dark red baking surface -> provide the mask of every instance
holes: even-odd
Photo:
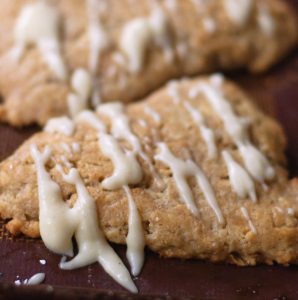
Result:
[[[238,267],[224,264],[213,264],[206,262],[192,260],[184,261],[177,259],[163,259],[148,251],[146,257],[146,261],[141,275],[134,280],[140,292],[138,297],[142,299],[165,298],[177,298],[184,299],[193,297],[200,299],[278,299],[282,300],[298,299],[298,266],[283,267],[277,266]],[[131,299],[132,295],[127,293],[104,272],[98,264],[72,271],[63,271],[58,268],[60,257],[49,252],[40,240],[32,240],[21,237],[11,238],[3,228],[0,232],[0,299]],[[228,75],[239,83],[249,93],[253,96],[261,109],[280,120],[284,128],[289,141],[287,153],[291,178],[298,175],[298,51],[266,74],[253,76],[241,72]],[[35,127],[17,130],[5,125],[0,125],[0,161],[11,154],[17,146],[29,136],[39,129]],[[13,284],[16,279],[26,279],[38,272],[43,272],[47,275],[44,284],[37,287],[27,287],[15,288]],[[125,247],[115,246],[117,251],[125,261]],[[45,259],[47,263],[43,265],[39,264],[39,259]],[[298,0],[292,0],[291,2],[298,7]]]

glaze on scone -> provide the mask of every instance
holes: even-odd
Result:
[[[82,112],[75,122],[69,121],[47,126],[45,131],[35,135],[21,146],[15,154],[0,164],[0,212],[2,219],[10,220],[6,226],[12,234],[22,233],[31,237],[39,237],[37,167],[32,158],[32,145],[42,153],[47,147],[52,150],[46,167],[51,179],[60,186],[63,198],[71,206],[75,205],[77,196],[74,186],[65,182],[61,175],[62,170],[67,174],[72,166],[77,169],[91,197],[96,201],[99,224],[108,240],[117,243],[125,243],[128,230],[128,195],[121,186],[124,182],[112,181],[121,188],[111,185],[110,177],[114,175],[116,165],[110,156],[113,151],[106,153],[101,146],[103,137],[111,136],[121,145],[121,149],[127,154],[140,146],[135,156],[143,174],[133,179],[133,171],[126,177],[132,197],[137,207],[143,227],[146,246],[165,257],[196,258],[217,262],[224,261],[240,265],[271,264],[275,262],[282,264],[297,263],[298,230],[297,223],[297,180],[288,181],[284,152],[285,138],[279,125],[256,108],[242,91],[219,75],[171,83],[142,102],[129,105],[126,110],[120,103],[111,105],[112,109],[105,105],[99,106],[98,113]],[[247,157],[240,152],[242,135],[245,146],[250,144],[262,156],[262,166],[258,171],[245,164]],[[117,132],[111,111],[121,111],[128,119],[131,131],[137,139],[124,137]],[[208,86],[221,100],[221,106],[210,100]],[[205,189],[209,185],[215,197],[213,202],[206,198],[213,195]],[[189,191],[177,187],[184,179]],[[90,124],[97,118],[101,123],[96,129]],[[213,140],[215,149],[213,153],[207,150]],[[203,131],[209,130],[209,141],[209,145]],[[192,197],[194,207],[185,203]],[[226,118],[236,118],[230,123],[225,123]],[[176,160],[181,161],[176,166],[169,166]],[[184,164],[189,167],[180,172]],[[196,180],[197,171],[201,180]]]
[[[187,0],[141,1],[93,0],[83,1],[77,0],[43,1],[27,0],[17,1],[3,0],[1,4],[0,83],[0,94],[3,102],[0,108],[0,120],[19,126],[35,123],[44,124],[49,118],[66,114],[73,115],[82,109],[101,101],[119,101],[128,102],[141,98],[160,86],[170,79],[190,75],[217,70],[228,70],[238,68],[245,68],[253,72],[257,72],[265,70],[282,58],[297,41],[297,22],[291,11],[282,0],[246,0],[242,1],[232,0],[205,1]],[[73,85],[74,79],[84,76],[81,88]]]

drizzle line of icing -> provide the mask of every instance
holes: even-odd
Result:
[[[233,189],[237,194],[239,197],[244,198],[248,195],[255,204],[257,201],[256,193],[254,183],[250,176],[244,168],[234,160],[231,154],[226,150],[225,150],[221,152],[227,167],[230,180]]]
[[[128,117],[127,116],[124,111],[124,105],[118,102],[116,103],[111,103],[100,105],[96,111],[107,116],[111,119],[112,123],[112,129],[111,127],[112,134],[115,138],[125,140],[129,142],[132,146],[133,150],[131,155],[138,155],[145,161],[148,166],[150,171],[154,177],[154,178],[159,186],[162,186],[163,184],[152,163],[149,157],[145,154],[143,150],[140,142],[137,136],[131,131]]]
[[[205,125],[205,121],[203,116],[198,109],[195,109],[189,102],[183,101],[183,104],[185,108],[189,113],[191,116],[193,120],[197,125],[204,140],[207,146],[208,152],[208,156],[211,160],[211,158],[215,158],[217,155],[217,149],[215,141],[215,138],[213,130],[212,130]],[[172,99],[174,104],[177,105],[181,103],[181,100],[178,88],[177,83],[176,81],[173,81],[168,84],[167,90],[169,95]]]
[[[101,101],[100,95],[96,78],[98,68],[102,52],[109,46],[110,40],[101,20],[101,14],[103,10],[107,8],[106,6],[106,2],[102,1],[92,0],[87,0],[86,3],[87,7],[88,19],[89,46],[90,50],[89,59],[89,70],[91,74],[92,80],[93,89],[92,98],[92,103],[95,108]]]
[[[102,185],[105,189],[112,190],[120,188],[124,185],[135,184],[139,183],[142,180],[143,174],[141,167],[136,158],[136,152],[132,151],[124,151],[121,147],[117,140],[117,136],[108,134],[105,124],[100,120],[96,114],[90,111],[84,111],[78,116],[77,120],[86,122],[98,131],[99,146],[103,154],[104,155],[112,160],[114,167],[113,173],[110,177],[103,179]]]
[[[46,148],[43,153],[40,153],[35,145],[31,145],[31,153],[36,165],[38,180],[38,186],[40,210],[40,224],[41,236],[46,246],[52,251],[60,254],[73,255],[72,237],[75,235],[78,244],[79,252],[72,260],[60,263],[60,269],[72,269],[82,267],[98,261],[109,275],[120,284],[132,292],[137,292],[137,289],[132,280],[128,271],[113,249],[107,242],[103,233],[98,226],[97,211],[96,204],[86,188],[77,170],[72,168],[67,175],[63,173],[62,167],[57,167],[63,178],[67,183],[75,185],[77,193],[77,200],[73,208],[69,208],[63,200],[60,188],[51,178],[46,170],[45,165],[50,158],[51,152],[49,148]]]
[[[238,25],[242,26],[246,24],[252,12],[254,1],[252,0],[224,0],[224,7],[227,14],[230,19],[237,25]]]
[[[151,107],[149,105],[145,105],[144,110],[144,112],[148,115],[158,124],[160,124],[161,120],[161,118],[159,114]]]
[[[124,151],[121,147],[114,135],[108,134],[105,124],[94,113],[86,111],[82,113],[78,117],[80,121],[84,121],[88,123],[93,127],[98,130],[99,145],[103,155],[111,159],[114,167],[113,173],[110,177],[103,179],[102,184],[103,188],[110,190],[114,190],[122,187],[124,190],[128,198],[129,208],[129,230],[127,238],[127,256],[132,269],[132,274],[138,275],[142,267],[144,259],[144,245],[145,245],[141,221],[128,186],[130,184],[137,184],[142,180],[143,174],[142,169],[136,158],[136,152],[132,151]]]
[[[92,75],[96,74],[98,66],[101,53],[104,49],[108,47],[109,43],[109,39],[106,32],[103,27],[103,25],[101,22],[100,15],[102,7],[99,1],[93,0],[87,0],[86,5],[87,3],[87,9],[89,21],[89,25],[88,29],[89,35],[90,50],[89,63],[89,69]]]
[[[174,104],[178,105],[181,101],[178,89],[178,85],[177,81],[173,80],[169,82],[167,86],[167,91],[169,95],[172,99],[174,103]]]
[[[75,126],[72,120],[65,116],[64,117],[60,117],[49,119],[44,128],[44,131],[52,133],[60,133],[69,136],[73,135],[75,128]]]
[[[142,223],[138,210],[132,195],[130,188],[126,185],[124,185],[123,188],[127,197],[128,201],[129,212],[128,233],[127,238],[126,236],[127,250],[126,255],[131,267],[131,271],[134,276],[138,276],[143,266],[144,260],[144,252],[145,242],[143,230]]]
[[[208,156],[210,159],[214,159],[217,155],[217,148],[216,146],[214,132],[210,128],[206,127],[203,115],[201,113],[199,110],[194,108],[190,103],[185,101],[184,106],[186,109],[190,114],[193,120],[196,124],[197,125],[204,140],[207,146],[208,152]]]
[[[69,112],[72,117],[75,117],[78,113],[87,108],[88,104],[88,100],[90,96],[92,88],[92,81],[89,74],[86,70],[82,69],[76,69],[72,75],[71,80],[71,85],[73,92],[68,95],[68,99],[67,100],[68,104]]]
[[[255,234],[257,234],[257,231],[252,221],[246,208],[247,207],[241,207],[241,213],[242,213],[244,218],[247,220],[250,230]]]
[[[275,176],[275,172],[268,160],[252,143],[249,137],[247,120],[239,117],[234,113],[232,106],[225,98],[222,91],[220,89],[219,85],[221,77],[217,75],[211,77],[211,83],[199,83],[190,93],[190,97],[194,98],[199,93],[203,93],[215,111],[224,123],[225,128],[239,150],[244,162],[246,168],[254,179],[263,184],[265,180],[271,180]]]
[[[155,7],[150,16],[141,18],[137,18],[130,21],[124,26],[121,36],[120,43],[120,47],[127,57],[129,62],[128,68],[132,73],[136,73],[140,72],[143,66],[147,49],[150,44],[150,42],[154,42],[162,48],[165,56],[168,61],[172,61],[173,57],[173,53],[171,48],[171,44],[169,39],[168,30],[167,19],[164,13],[160,7]]]
[[[188,183],[187,182],[187,177],[194,176],[202,190],[207,202],[214,212],[220,224],[224,224],[225,221],[220,208],[218,204],[213,190],[207,178],[201,169],[191,160],[184,161],[180,159],[173,155],[173,154],[165,143],[159,143],[158,146],[160,152],[154,158],[164,163],[169,166],[171,170],[182,200],[186,205],[189,210],[196,216],[199,214],[198,209],[194,201],[192,192]]]
[[[108,134],[102,133],[99,137],[99,141],[102,152],[106,157],[110,158],[113,163],[114,167],[113,174],[109,177],[104,179],[102,183],[103,188],[111,190],[117,189],[125,185],[132,184],[136,184],[140,182],[143,178],[143,174],[142,169],[136,158],[136,154],[131,151],[123,151],[117,140],[112,136]]]
[[[276,27],[275,23],[267,5],[264,3],[258,3],[257,21],[261,30],[266,36],[271,37],[275,33]]]
[[[44,60],[59,79],[66,80],[67,76],[67,70],[61,55],[59,34],[60,18],[59,14],[53,6],[48,4],[47,1],[38,1],[35,3],[26,5],[19,14],[15,28],[15,46],[12,51],[13,56],[17,61],[21,58],[27,46],[34,44],[38,46]]]

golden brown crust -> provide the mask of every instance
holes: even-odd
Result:
[[[231,188],[226,167],[221,156],[212,160],[207,160],[207,150],[199,130],[182,104],[174,105],[166,89],[158,91],[143,102],[129,105],[127,109],[133,131],[141,140],[144,151],[152,159],[158,151],[156,142],[161,140],[165,142],[176,156],[182,159],[192,158],[202,168],[213,187],[227,224],[220,226],[213,212],[208,205],[200,189],[194,181],[189,181],[200,212],[199,217],[194,217],[181,201],[170,170],[164,163],[153,160],[156,168],[164,182],[164,188],[158,188],[145,162],[140,159],[145,175],[143,181],[131,189],[143,222],[147,247],[167,257],[197,258],[215,261],[225,261],[239,265],[249,265],[277,262],[281,264],[297,263],[298,232],[297,213],[298,179],[288,181],[284,155],[285,141],[284,135],[280,127],[276,122],[259,111],[239,89],[227,81],[223,86],[226,97],[232,104],[238,115],[252,119],[250,135],[254,143],[268,158],[276,171],[276,177],[270,184],[267,192],[257,183],[258,204],[254,204],[250,199],[239,199]],[[52,150],[52,161],[46,166],[52,177],[60,186],[64,197],[72,203],[77,199],[74,187],[65,183],[55,168],[54,161],[62,163],[60,155],[65,155],[68,159],[79,171],[89,192],[97,202],[100,225],[109,240],[116,243],[124,243],[127,232],[127,200],[123,190],[105,191],[100,184],[102,180],[111,175],[113,168],[111,161],[103,156],[98,145],[96,131],[86,124],[80,122],[72,138],[61,134],[39,133],[23,144],[17,152],[0,164],[0,217],[11,220],[7,228],[14,234],[21,233],[34,237],[38,236],[38,212],[37,183],[35,166],[31,157],[29,146],[34,143],[41,150],[48,144]],[[199,94],[192,104],[201,110],[206,119],[206,124],[216,132],[216,143],[219,150],[228,149],[241,164],[241,159],[217,114],[213,110],[203,96]],[[190,88],[197,84],[197,80],[185,80],[179,84],[180,99],[186,99]],[[157,111],[161,117],[161,125],[157,124],[144,110],[144,105],[149,105]],[[242,206],[246,207],[258,234],[253,234],[240,210]],[[70,154],[64,151],[61,143],[72,145],[73,141],[80,144],[81,152]],[[146,128],[140,125],[139,119],[143,119],[150,125]],[[295,214],[288,214],[288,208],[292,208]]]
[[[127,1],[109,0],[107,12],[103,13],[102,21],[111,38],[110,47],[104,51],[97,70],[98,84],[103,101],[119,101],[128,102],[141,98],[163,84],[169,79],[218,70],[228,70],[238,68],[246,68],[253,72],[264,71],[279,60],[297,43],[297,26],[296,19],[283,0],[262,0],[255,3],[266,3],[275,22],[275,33],[271,37],[264,34],[257,24],[257,11],[256,6],[252,15],[246,26],[237,26],[230,21],[224,11],[222,1],[211,2],[207,14],[212,15],[217,24],[217,29],[213,34],[203,29],[203,17],[199,14],[191,0],[177,0],[177,11],[170,11],[166,6],[164,1],[160,1],[169,19],[171,38],[176,49],[181,45],[186,46],[186,55],[179,56],[176,50],[174,62],[170,63],[166,62],[160,50],[153,45],[149,49],[144,68],[140,74],[131,74],[122,66],[116,63],[113,58],[115,53],[119,52],[119,36],[124,25],[133,18],[139,16],[147,16],[150,11],[147,1],[135,1],[134,5],[129,5]],[[8,52],[13,44],[13,30],[18,15],[24,5],[34,0],[17,1],[3,0],[1,4],[0,18],[1,22],[0,33],[1,38],[0,49],[0,94],[5,101],[0,107],[0,119],[18,126],[33,123],[43,124],[51,117],[68,113],[66,102],[67,94],[70,90],[68,82],[62,82],[58,81],[43,61],[39,51],[34,47],[30,48],[18,64],[9,59]],[[79,67],[87,68],[89,52],[89,47],[85,1],[77,0],[56,0],[52,2],[61,13],[63,22],[61,36],[62,52],[67,64],[70,74]]]

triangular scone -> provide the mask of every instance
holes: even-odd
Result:
[[[76,189],[68,177],[80,175],[81,193],[84,185],[96,203],[100,226],[108,240],[117,243],[125,243],[132,211],[139,215],[142,225],[145,244],[151,249],[167,257],[194,258],[230,262],[240,265],[253,265],[257,263],[296,263],[298,246],[297,201],[298,189],[296,180],[288,181],[284,154],[285,138],[279,125],[256,108],[242,91],[219,75],[171,83],[142,102],[124,107],[119,103],[99,105],[97,114],[86,110],[78,116],[75,122],[65,118],[51,120],[43,132],[36,134],[0,165],[0,214],[3,219],[10,220],[7,227],[12,234],[22,233],[32,237],[39,237],[38,206],[43,189],[49,187],[40,181],[38,185],[36,169],[42,170],[61,192],[69,206],[75,205],[77,197]],[[43,197],[48,201],[52,201],[50,194],[46,192]],[[54,213],[43,209],[43,217]],[[76,173],[70,175],[69,171],[73,166]],[[128,203],[137,205],[128,207]]]
[[[44,124],[49,118],[67,114],[75,115],[80,110],[99,100],[129,102],[143,97],[170,79],[212,71],[246,68],[254,72],[265,70],[282,58],[297,42],[297,22],[291,11],[283,0],[216,0],[208,1],[186,0],[155,1],[107,0],[62,0],[44,1],[32,0],[20,1],[2,0],[1,4],[0,19],[0,93],[2,100],[0,108],[0,119],[18,126],[33,123]]]

